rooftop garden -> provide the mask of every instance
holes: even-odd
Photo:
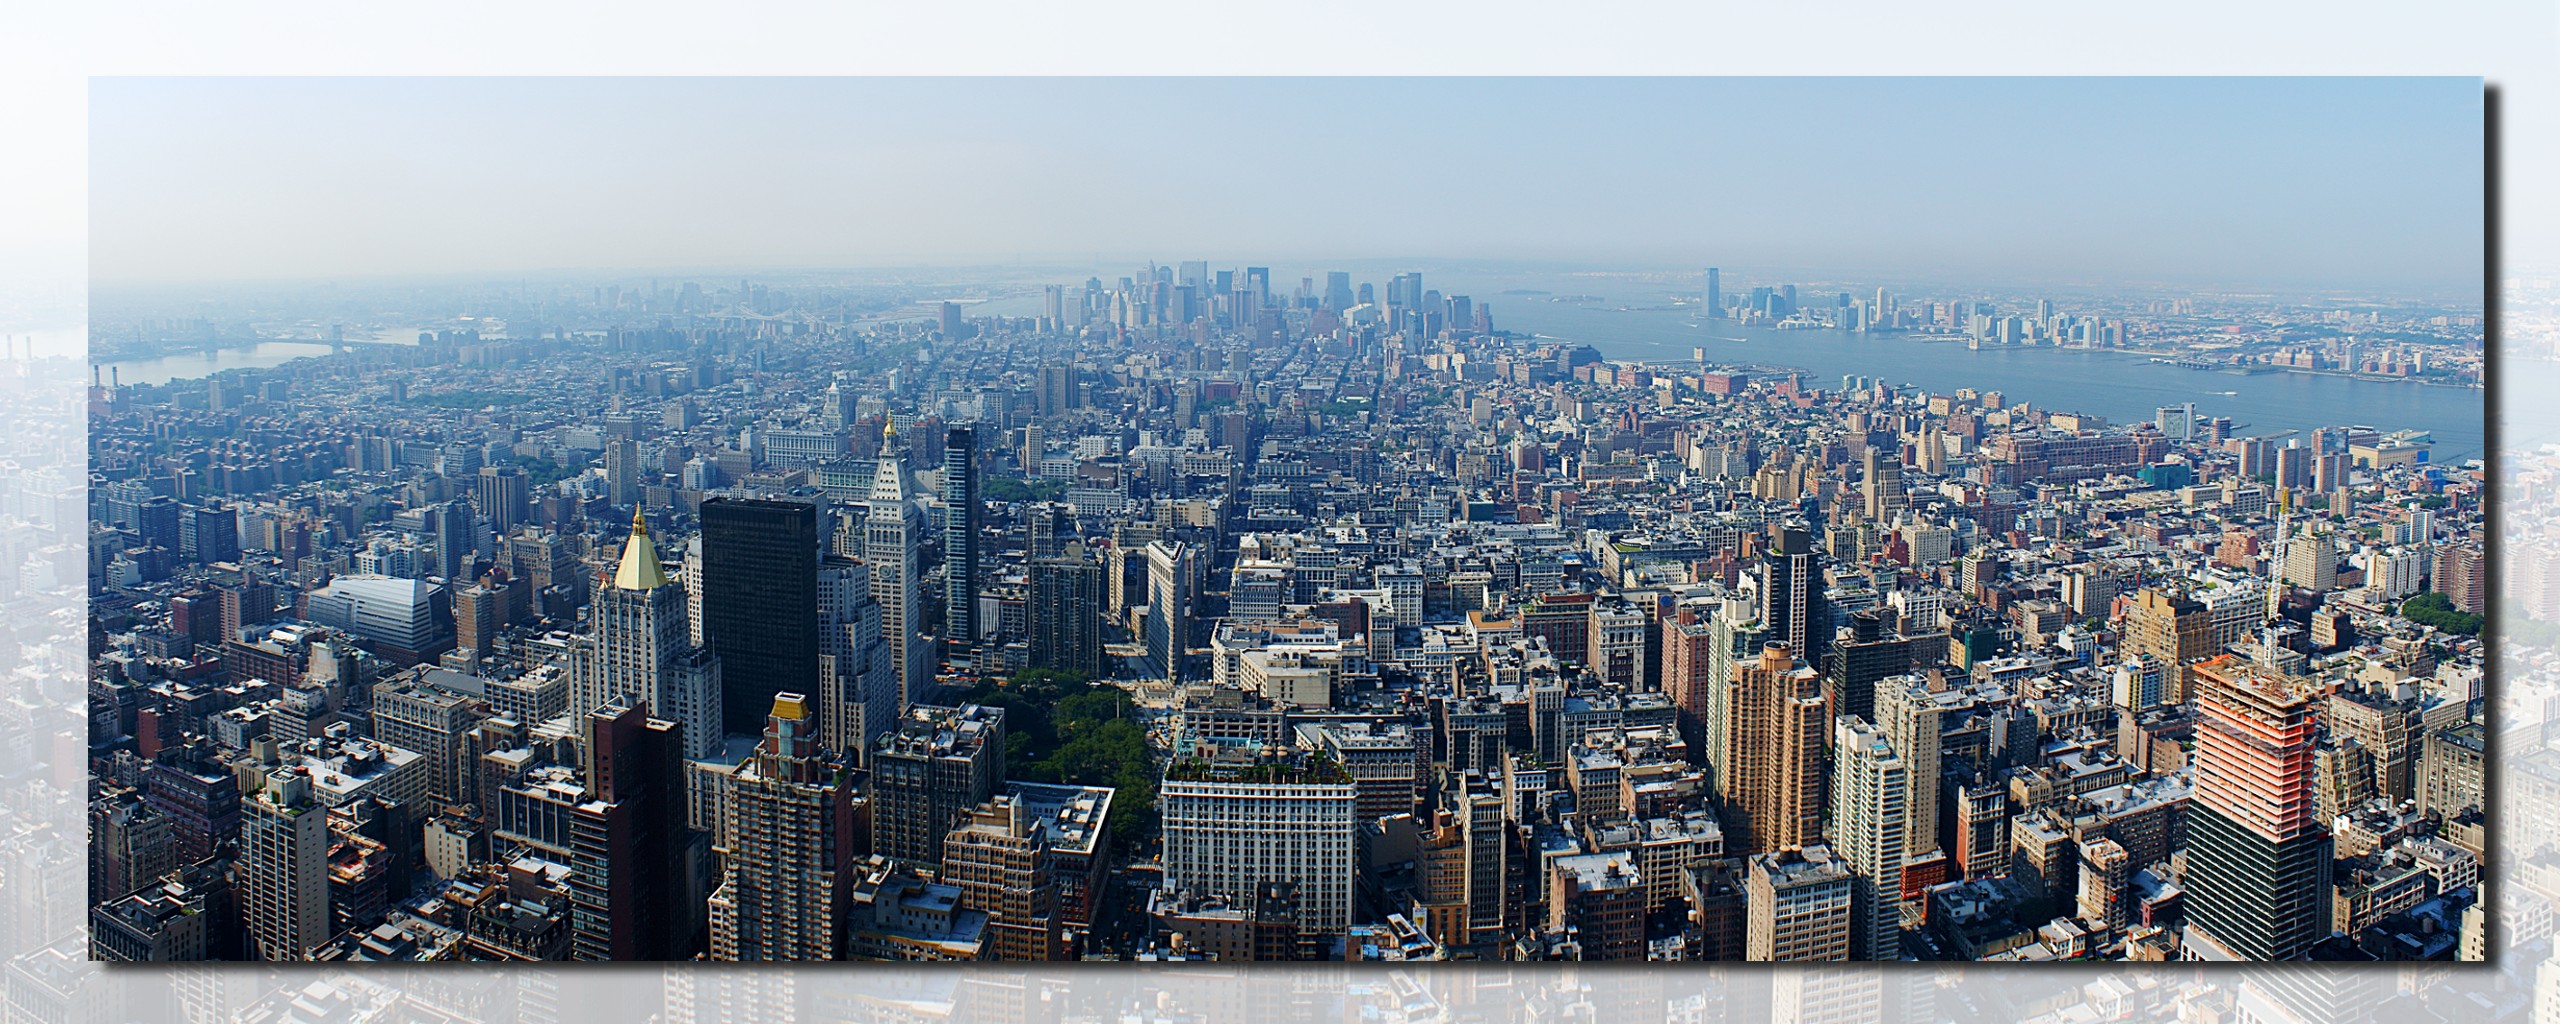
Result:
[[[1209,781],[1271,785],[1347,785],[1354,781],[1350,772],[1338,762],[1321,754],[1307,754],[1286,758],[1261,759],[1249,762],[1221,762],[1195,757],[1179,759],[1166,768],[1166,781]]]

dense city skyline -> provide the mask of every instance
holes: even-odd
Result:
[[[2202,402],[2275,380],[2314,396],[2367,388],[2480,408],[2480,321],[2446,307],[2190,296],[2012,297],[1841,288],[1694,268],[1659,316],[1696,351],[1640,360],[1505,325],[1520,306],[1593,306],[1592,332],[1632,331],[1631,310],[1532,288],[1469,296],[1426,272],[1300,274],[1185,258],[1039,284],[985,281],[970,304],[889,289],[688,278],[414,297],[359,330],[423,323],[414,339],[170,380],[92,383],[93,955],[111,959],[1336,960],[2458,960],[2483,949],[2485,473],[2474,451],[2332,401],[2305,429],[2272,429]],[[99,343],[189,350],[348,330],[327,296],[245,311],[101,309]],[[1738,333],[1752,346],[1839,345],[1882,368],[1899,352],[2016,353],[2010,385],[1936,387],[1723,358],[1708,342]],[[2099,389],[2036,384],[2038,361],[2107,356],[2189,394],[2122,416],[2088,411]]]
[[[2518,0],[2417,10],[2384,5],[1963,5],[1929,8],[1867,3],[1805,10],[1651,4],[1601,10],[1500,10],[1447,3],[1379,8],[1325,3],[1281,12],[1157,6],[984,9],[804,4],[741,14],[650,7],[597,16],[591,11],[464,3],[431,18],[385,8],[310,9],[283,20],[145,0],[148,14],[130,7],[31,12],[7,74],[19,157],[0,170],[15,203],[1,315],[0,408],[15,441],[1,476],[13,482],[0,509],[0,593],[21,694],[0,711],[0,748],[9,751],[6,856],[0,856],[0,958],[6,958],[7,1006],[55,1024],[161,1019],[655,1020],[668,1024],[846,1019],[1133,1021],[1196,1024],[1238,1018],[1361,1020],[1374,1024],[1479,1019],[2084,1024],[2091,1021],[2244,1021],[2251,1024],[2554,1024],[2560,1022],[2560,405],[2534,397],[2560,384],[2559,208],[2538,184],[2560,154],[2560,63],[2548,59],[2560,8]],[[1501,329],[1591,344],[1611,364],[1670,374],[1693,346],[1683,335],[1742,338],[1702,360],[1774,380],[1757,371],[1805,370],[1804,381],[1827,392],[1855,373],[1938,396],[1964,388],[2107,417],[2110,427],[2153,418],[2156,406],[2196,401],[2195,415],[2231,417],[2239,438],[2322,424],[2324,406],[2355,422],[2431,430],[2433,463],[2488,459],[2470,539],[2493,557],[2482,713],[2497,781],[2478,904],[2488,908],[2487,965],[2275,964],[2260,970],[2095,962],[2055,970],[2006,963],[1559,963],[1080,965],[986,962],[796,966],[688,961],[609,970],[541,963],[444,963],[426,971],[356,962],[146,965],[81,962],[98,951],[94,893],[80,883],[102,870],[92,830],[112,832],[134,816],[112,804],[102,813],[81,740],[91,735],[92,580],[68,572],[89,561],[93,509],[81,501],[94,467],[87,429],[98,379],[188,391],[219,374],[228,393],[291,380],[299,404],[314,404],[311,375],[336,380],[320,361],[287,363],[326,349],[283,339],[325,335],[331,325],[397,333],[568,324],[573,332],[600,326],[499,301],[506,284],[657,291],[648,278],[715,289],[742,279],[790,293],[859,282],[803,272],[877,263],[912,285],[884,315],[931,318],[942,299],[962,301],[964,320],[1016,315],[1038,307],[1038,285],[1139,276],[1150,260],[1265,265],[1294,282],[1301,274],[1350,269],[1363,280],[1420,270],[1441,291],[1492,304]],[[1649,261],[1616,254],[1561,261],[1548,269],[1643,272],[1666,279],[1586,288],[1529,280],[1495,285],[1458,260],[1482,247],[1408,244],[1309,246],[1290,255],[1265,239],[1156,237],[1099,252],[1073,240],[1035,268],[1000,246],[976,256],[769,259],[757,254],[706,264],[696,254],[533,261],[526,247],[564,244],[545,217],[487,216],[489,209],[424,224],[421,232],[357,216],[259,221],[245,249],[280,254],[287,247],[320,258],[311,275],[261,271],[245,284],[204,278],[168,287],[102,280],[92,287],[90,267],[157,243],[146,231],[92,249],[95,120],[116,115],[88,102],[94,75],[2485,75],[2491,189],[2486,285],[2461,275],[2431,288],[2394,277],[2344,286],[2326,275],[2271,285],[2256,278],[2289,255],[2271,255],[2239,274],[2068,273],[2062,260],[2037,260],[2031,274],[1936,261],[1911,270],[1831,249],[1798,256],[1708,231]],[[1696,294],[1692,275],[1721,264],[1728,289],[1739,280],[1834,287],[1863,297],[1884,286],[1905,302],[1985,300],[2004,310],[2051,298],[2059,311],[2130,325],[2157,318],[2174,338],[2200,341],[2187,325],[2242,326],[2244,351],[2262,360],[2287,347],[2309,348],[2315,365],[2249,375],[2159,366],[2146,349],[2084,351],[2042,346],[1968,351],[1963,343],[1883,344],[1850,331],[1701,328],[1656,307]],[[1254,154],[1253,163],[1302,168],[1313,151],[1358,173],[1392,148],[1464,173],[1512,146],[1454,140],[1428,107],[1332,118],[1321,143],[1256,110],[1174,121],[1156,104],[1095,104],[1095,113],[1043,118],[1023,134],[1099,139],[1133,157],[1084,166],[1199,165],[1190,148]],[[2355,324],[2356,347],[2281,341],[2321,316],[2380,308],[2392,329],[2436,313],[2487,318],[2478,367],[2495,425],[2446,423],[2445,417],[2407,414],[2430,399],[2469,407],[2468,396],[2394,377],[2389,383],[2332,376],[2347,359],[2386,347],[2377,325]],[[678,618],[665,612],[684,593],[684,551],[699,525],[653,513],[669,585],[632,591],[593,589],[561,660]],[[1108,604],[1100,554],[1061,544],[1055,570],[1027,586],[1028,658],[1045,663],[1104,645],[1061,626],[1077,604]],[[2077,165],[2116,158],[2113,146],[2068,155],[2032,119],[1945,118],[1944,137],[1973,140],[1982,159],[2069,178]],[[549,130],[494,134],[442,125],[392,138],[423,165],[522,160],[506,140],[564,136]],[[1001,872],[1019,851],[1000,806],[971,808],[962,854],[937,867],[952,876]],[[1668,119],[1720,139],[1798,141],[1813,119],[1735,107],[1735,117]],[[761,199],[623,203],[631,220],[655,219],[667,239],[639,239],[674,249],[707,210],[743,211],[754,222]],[[1822,148],[1883,163],[1918,155],[1902,143],[1915,133],[1867,123],[1822,122]],[[195,150],[232,168],[296,163],[254,182],[308,183],[346,160],[301,158],[311,146]],[[821,628],[867,629],[870,579],[831,568],[818,581]],[[2124,122],[2120,147],[2141,162],[2231,160],[2190,135]],[[357,275],[359,261],[434,255],[414,245],[448,226],[479,230],[487,253],[464,248],[437,275],[400,267]],[[706,137],[672,119],[598,150],[618,161],[668,163],[664,155]],[[465,391],[548,390],[533,374],[463,369],[419,389],[437,404],[461,402]],[[2120,871],[2139,876],[2150,851],[2071,830],[2083,864],[2110,884]],[[590,516],[579,572],[610,579],[627,508]],[[315,301],[304,286],[444,290],[454,301],[380,303],[372,311],[360,314],[358,304]],[[1075,524],[1007,522],[997,504],[984,547],[1002,590],[1018,563],[1004,538],[1046,529],[1054,538]],[[380,734],[404,749],[431,742],[434,702],[412,702],[383,716]],[[2104,883],[2062,909],[2081,921],[2139,917],[2131,889]],[[1951,826],[2003,820],[1984,785],[1940,793]],[[1897,754],[1919,740],[1912,705],[1879,700],[1873,725]],[[217,349],[151,322],[202,317],[262,340]],[[441,518],[358,525],[432,557]],[[172,274],[215,276],[229,267],[220,233],[193,232],[213,258],[163,261]],[[990,921],[987,947],[1010,957],[1039,952],[1038,931]],[[763,160],[776,150],[762,141],[673,158],[692,167]],[[1092,205],[1139,206],[1153,199],[1143,173],[1118,175]],[[763,139],[825,133],[848,118],[764,117]],[[2245,304],[2214,302],[2212,292],[2276,293],[2279,322],[2246,323]],[[1806,866],[1808,911],[1835,894],[1853,904],[1873,891],[1854,874],[1827,889]],[[442,415],[365,398],[363,421],[427,425]],[[568,447],[544,455],[579,474],[636,460]],[[2143,298],[2201,300],[2197,317],[2128,316]],[[711,885],[689,903],[708,917],[715,903],[750,918],[761,909]],[[276,404],[249,405],[246,447],[270,444]],[[2339,129],[2384,138],[2415,119],[2383,111]],[[1606,301],[1532,306],[1510,288],[1601,294]],[[1278,203],[1200,203],[1195,219],[1260,216]],[[583,879],[525,878],[524,891],[579,899]],[[530,404],[611,414],[598,391],[564,402],[547,395]],[[1830,468],[1850,482],[1891,472],[1863,457]],[[2423,781],[2415,760],[2375,766],[2374,779]],[[678,698],[704,678],[680,669],[654,677]],[[992,466],[982,482],[993,496],[1017,493],[1008,467]],[[2376,903],[2406,893],[2407,876],[2374,876]],[[1367,201],[1382,221],[1418,207],[1404,197]],[[1055,751],[1058,722],[1034,722],[1033,750]],[[383,241],[378,252],[328,243],[365,229]],[[2349,259],[2390,247],[2314,241]],[[692,636],[660,648],[713,664]],[[1050,765],[1015,759],[1012,778],[1045,778]],[[920,600],[952,616],[946,580]],[[270,565],[272,607],[296,588]],[[2462,377],[2472,366],[2438,364],[2430,347],[2426,373]],[[174,146],[149,148],[174,168],[196,157]],[[1747,873],[1735,881],[1742,903],[1763,892]],[[2314,773],[2335,769],[2344,749],[2319,752]],[[930,504],[944,499],[929,477],[911,491]],[[1911,471],[1905,489],[1926,492],[1942,482]],[[550,492],[553,480],[524,477],[530,500]],[[513,483],[490,484],[493,502],[512,506]],[[2355,725],[2395,744],[2379,715]],[[1607,857],[1572,864],[1605,881]],[[1135,799],[1093,809],[1116,823]],[[541,155],[543,167],[604,162]],[[614,358],[577,346],[572,357],[600,364]],[[552,757],[571,782],[588,766]],[[669,465],[664,486],[686,490],[680,467]],[[1883,782],[1891,769],[1881,761],[1859,778]],[[526,524],[489,517],[496,536]],[[1879,850],[1877,827],[1850,833]],[[1790,188],[1739,195],[1771,203]],[[1101,935],[1101,948],[1121,947],[1130,934]],[[648,463],[659,462],[656,439],[641,439]],[[607,946],[608,956],[669,952]],[[1113,644],[1132,640],[1126,623],[1106,635]],[[615,685],[645,686],[649,677],[612,676]],[[992,894],[969,891],[958,901],[976,907]],[[1420,235],[1459,218],[1425,218]],[[410,937],[433,938],[431,929],[402,923]],[[475,170],[455,176],[481,181],[504,173]],[[1915,777],[1940,766],[1904,760]],[[306,134],[325,136],[334,126],[314,120]],[[1820,805],[1832,816],[1843,806],[1825,793]]]
[[[108,961],[1924,961],[2456,962],[2484,960],[2500,896],[2489,888],[2492,601],[2560,602],[2560,560],[2492,592],[2484,82],[2457,77],[2318,79],[259,79],[93,81],[87,486],[52,515],[87,519],[88,953]]]

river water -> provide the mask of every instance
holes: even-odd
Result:
[[[188,349],[168,352],[160,356],[125,360],[98,364],[98,378],[103,381],[111,378],[127,385],[162,384],[174,380],[202,378],[223,371],[246,368],[261,369],[275,367],[294,359],[329,354],[331,347],[322,343],[279,341],[263,341],[253,347],[206,350]]]
[[[2480,456],[2485,449],[2486,392],[2473,389],[2280,372],[2246,375],[2152,363],[2146,354],[1995,345],[1973,350],[1961,341],[1921,341],[1907,335],[1741,327],[1730,321],[1698,321],[1688,307],[1671,308],[1668,292],[1610,291],[1604,282],[1578,280],[1542,286],[1559,295],[1600,296],[1600,302],[1556,302],[1548,297],[1475,293],[1475,301],[1490,302],[1496,327],[1589,344],[1611,359],[1687,361],[1702,346],[1709,361],[1802,369],[1810,387],[1838,388],[1843,375],[1868,376],[1941,394],[1968,387],[2053,410],[2094,413],[2116,424],[2152,419],[2158,408],[2192,401],[2199,416],[2229,416],[2243,436],[2350,425],[2432,431],[2434,462],[2451,463]]]

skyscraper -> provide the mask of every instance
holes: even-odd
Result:
[[[829,557],[819,572],[819,627],[821,635],[821,678],[828,684],[826,695],[818,702],[822,719],[822,743],[855,759],[867,756],[871,739],[887,728],[900,712],[898,684],[882,632],[881,607],[873,592],[868,563],[854,559]]]
[[[1900,452],[1870,441],[1863,456],[1863,477],[1866,519],[1882,524],[1890,522],[1895,514],[1910,505],[1903,481]]]
[[[2310,468],[2312,449],[2304,447],[2296,440],[2274,450],[2274,471],[2276,485],[2281,489],[2289,491],[2307,487],[2311,482]]]
[[[1955,834],[1951,838],[1953,866],[1969,879],[2006,873],[2009,865],[2009,805],[2006,787],[1996,781],[1979,781],[1956,787],[1956,802],[1953,812]]]
[[[608,502],[617,507],[639,504],[641,494],[641,472],[637,442],[628,438],[619,438],[608,442],[605,451],[605,464]]]
[[[1465,854],[1466,925],[1471,936],[1496,935],[1509,918],[1509,853],[1512,837],[1503,793],[1484,775],[1469,773],[1452,779],[1444,798],[1446,806],[1457,812]]]
[[[1579,938],[1585,960],[1640,960],[1645,958],[1645,888],[1634,855],[1624,851],[1555,857],[1548,861],[1547,902],[1544,924],[1553,929],[1568,929]]]
[[[1705,692],[1678,706],[1700,708],[1700,736],[1709,789],[1723,799],[1729,799],[1729,785],[1734,773],[1733,720],[1739,668],[1756,662],[1761,657],[1769,636],[1756,607],[1746,599],[1734,596],[1715,606],[1709,627],[1704,675],[1700,688]]]
[[[2323,593],[2336,588],[2338,559],[2333,538],[2326,531],[2310,528],[2296,535],[2279,538],[2280,563],[2278,576],[2282,582],[2297,587]]]
[[[1002,786],[1005,769],[1004,709],[974,705],[943,707],[920,705],[905,709],[892,731],[880,739],[871,759],[873,852],[897,859],[932,864],[941,861],[945,836],[965,819],[971,809],[991,798]]]
[[[2192,403],[2182,405],[2156,407],[2155,423],[2163,437],[2182,440],[2191,437],[2193,422]]]
[[[177,866],[171,818],[133,790],[93,802],[89,815],[90,829],[88,897],[92,905],[142,889]]]
[[[477,473],[475,497],[492,533],[504,535],[526,520],[529,496],[529,481],[522,470],[513,466],[482,466]]]
[[[1045,457],[1046,441],[1043,428],[1038,422],[1024,424],[1021,432],[1020,445],[1016,455],[1019,466],[1026,475],[1038,473],[1040,465]]]
[[[1079,672],[1097,678],[1102,675],[1104,654],[1101,612],[1106,596],[1103,565],[1079,542],[1071,542],[1055,557],[1033,559],[1030,571],[1029,666]]]
[[[704,639],[720,663],[724,729],[729,732],[752,733],[759,728],[777,692],[811,693],[817,680],[816,579],[819,541],[815,506],[801,502],[715,497],[702,503],[702,594]]]
[[[1773,641],[1765,645],[1759,662],[1734,668],[1724,775],[1716,780],[1728,810],[1728,847],[1740,852],[1765,852],[1806,845],[1820,839],[1828,717],[1817,673],[1797,664],[1785,644]]]
[[[841,958],[842,927],[860,848],[854,786],[837,759],[818,743],[815,711],[802,695],[785,692],[774,696],[765,732],[752,757],[740,765],[731,782],[724,840],[726,875],[709,902],[712,958],[733,961],[821,961]]]
[[[1028,803],[1013,795],[1000,795],[970,810],[960,825],[947,834],[941,864],[943,881],[960,887],[965,905],[988,913],[988,951],[992,959],[1018,961],[1062,960],[1065,949],[1058,914],[1058,883],[1050,870],[1047,836]]]
[[[829,384],[821,399],[822,420],[827,428],[833,430],[845,430],[853,426],[860,417],[859,407],[860,395],[855,391],[845,388],[842,381]]]
[[[2005,563],[1998,545],[1995,541],[1967,552],[1961,561],[1961,585],[1963,593],[1979,601],[1988,600],[1990,586],[2001,578],[2005,570]]]
[[[970,659],[979,638],[977,599],[981,562],[979,553],[982,513],[973,427],[955,426],[947,430],[942,469],[942,485],[944,505],[943,544],[945,565],[944,622],[948,663],[956,664]]]
[[[461,765],[462,736],[494,713],[488,702],[435,688],[417,680],[375,687],[371,712],[372,733],[376,739],[416,753],[424,759],[428,772],[427,797],[438,803],[465,803],[474,799],[461,784],[465,766]]]
[[[1845,715],[1835,719],[1831,817],[1834,846],[1852,875],[1852,959],[1885,960],[1900,959],[1899,928],[1902,878],[1907,849],[1912,779],[1908,765],[1882,732],[1860,717]]]
[[[138,536],[139,546],[160,548],[174,557],[179,554],[183,546],[181,525],[182,511],[180,504],[167,496],[159,495],[140,503],[135,513],[134,528]]]
[[[1252,309],[1267,308],[1270,304],[1270,292],[1269,287],[1270,273],[1268,267],[1246,267],[1244,273],[1244,289],[1251,294]]]
[[[240,777],[220,763],[177,758],[149,765],[144,776],[146,800],[170,819],[173,851],[179,864],[193,863],[211,856],[219,846],[232,842],[243,832],[246,806],[257,797],[253,794],[243,795]]]
[[[1825,694],[1831,700],[1834,715],[1854,715],[1876,722],[1879,683],[1886,678],[1912,671],[1914,641],[1884,628],[1891,611],[1883,606],[1858,610],[1846,616],[1848,627],[1833,642],[1824,679]]]
[[[1253,765],[1249,771],[1222,770],[1203,761],[1185,760],[1169,766],[1160,790],[1165,885],[1173,890],[1242,900],[1270,882],[1295,882],[1299,896],[1298,924],[1301,937],[1345,934],[1353,920],[1352,888],[1357,866],[1354,780],[1340,764],[1319,758],[1289,757]]]
[[[2473,721],[2425,734],[2419,765],[2419,808],[2422,813],[2441,815],[2447,819],[2485,806],[2484,788],[2485,740],[2483,726]]]
[[[1823,635],[1825,583],[1807,524],[1798,519],[1771,526],[1771,548],[1761,561],[1759,570],[1764,616],[1772,639],[1786,643],[1790,652],[1808,664],[1820,664],[1830,638]]]
[[[569,651],[570,711],[581,718],[607,706],[642,707],[681,726],[686,757],[710,757],[722,750],[724,708],[722,660],[711,650],[696,647],[689,638],[685,589],[668,580],[646,521],[635,511],[632,529],[614,575],[600,582],[591,606],[592,635],[574,642]]]
[[[2127,653],[2113,671],[2113,703],[2129,712],[2139,712],[2159,705],[2165,698],[2166,675],[2158,664],[2136,653]]]
[[[1423,293],[1422,275],[1419,271],[1395,275],[1391,280],[1386,302],[1389,307],[1396,309],[1411,309],[1421,305]]]
[[[266,960],[303,960],[330,938],[328,813],[315,794],[309,769],[295,765],[273,772],[257,795],[243,802],[240,903],[253,955]]]
[[[2225,655],[2194,666],[2197,714],[2194,794],[2187,844],[2188,933],[2181,949],[2187,959],[2263,961],[2293,960],[2330,932],[2331,839],[2315,815],[2317,702],[2260,666]]]
[[[924,629],[928,597],[924,584],[921,555],[926,532],[922,514],[907,491],[903,447],[896,442],[893,424],[869,494],[863,530],[865,558],[870,567],[872,591],[881,608],[882,633],[897,680],[900,707],[932,699],[934,651]]]
[[[1839,961],[1852,959],[1852,874],[1827,846],[1819,844],[1801,849],[1788,849],[1754,855],[1748,858],[1745,883],[1746,959],[1756,961]]]
[[[1044,417],[1059,416],[1079,405],[1079,380],[1076,368],[1070,364],[1052,364],[1042,367],[1039,397],[1039,413]],[[1037,473],[1038,467],[1033,460],[1025,459],[1024,470]]]
[[[2150,665],[2158,666],[2167,689],[2166,700],[2174,704],[2188,699],[2193,691],[2193,665],[2212,654],[2214,632],[2210,609],[2200,602],[2150,586],[2139,593],[2128,616],[2129,646]]]
[[[1895,676],[1880,682],[1875,695],[1877,727],[1904,761],[1910,781],[1910,816],[1906,831],[1908,859],[1916,860],[1941,849],[1938,817],[1941,764],[1941,708],[1923,679],[1915,676]]]
[[[455,651],[469,654],[475,663],[490,653],[498,633],[507,623],[512,595],[507,584],[480,583],[450,591],[455,631]]]
[[[2467,542],[2448,543],[2440,548],[2430,573],[2430,588],[2447,596],[2454,608],[2468,614],[2485,614],[2487,567],[2490,561],[2479,544]]]
[[[1034,560],[1057,557],[1061,552],[1065,543],[1076,536],[1072,508],[1062,503],[1038,503],[1023,512],[1029,542],[1027,555]]]
[[[478,533],[475,513],[469,503],[456,499],[431,508],[431,521],[437,561],[436,574],[452,585],[460,585],[472,575],[478,548]]]
[[[2316,454],[2312,460],[2312,487],[2315,492],[2326,495],[2337,495],[2345,492],[2349,483],[2352,465],[2351,456],[2344,452]]]
[[[1592,674],[1604,684],[1624,687],[1630,692],[1644,692],[1661,689],[1647,675],[1648,650],[1658,653],[1659,649],[1646,644],[1649,623],[1647,613],[1628,602],[1612,597],[1594,603],[1589,617],[1587,653]],[[1422,574],[1414,569],[1412,574],[1412,618],[1399,609],[1397,623],[1420,622]]]
[[[1720,280],[1720,268],[1710,266],[1706,271],[1707,279],[1705,301],[1706,315],[1710,318],[1721,318],[1723,314]]]
[[[1165,679],[1177,685],[1184,681],[1184,659],[1191,642],[1193,614],[1197,591],[1198,552],[1185,542],[1160,540],[1147,543],[1146,552],[1149,574],[1149,601],[1145,640],[1150,662],[1163,672]]]
[[[238,513],[232,508],[216,503],[204,506],[188,508],[182,520],[186,558],[205,565],[239,561],[241,552],[238,536]]]
[[[273,586],[264,579],[245,571],[237,584],[219,588],[219,609],[220,635],[225,639],[235,638],[243,627],[267,623],[276,612]]]
[[[687,958],[699,919],[692,903],[669,897],[686,891],[685,866],[687,842],[684,766],[688,740],[680,723],[652,716],[641,704],[610,703],[578,717],[586,797],[571,809],[567,821],[572,872],[569,879],[571,957],[589,961],[666,960]]]
[[[1681,616],[1662,623],[1662,689],[1677,714],[1681,732],[1694,750],[1704,750],[1710,706],[1710,692],[1726,683],[1711,676],[1709,670],[1715,633],[1712,623],[1694,618],[1685,606]]]

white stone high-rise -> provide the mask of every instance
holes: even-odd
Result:
[[[1842,716],[1834,722],[1832,815],[1834,847],[1851,874],[1851,956],[1852,960],[1900,960],[1900,889],[1907,856],[1911,782],[1908,765],[1882,731],[1855,716]]]
[[[640,470],[640,454],[635,440],[621,438],[608,444],[605,451],[607,499],[616,506],[637,505],[641,497]]]
[[[1863,458],[1863,495],[1867,520],[1881,524],[1890,523],[1897,512],[1910,506],[1902,474],[1900,451],[1891,451],[1871,443]]]
[[[920,549],[927,533],[923,512],[907,490],[903,447],[896,441],[894,423],[889,427],[868,500],[864,552],[869,567],[871,591],[879,605],[881,630],[897,685],[898,710],[930,698],[932,688],[933,642],[922,634],[928,596],[923,583]]]
[[[1148,565],[1149,601],[1144,640],[1150,662],[1161,668],[1167,680],[1178,685],[1185,681],[1183,669],[1193,630],[1192,618],[1198,591],[1198,551],[1182,541],[1150,541],[1144,550]]]
[[[893,726],[903,709],[899,704],[900,693],[889,648],[883,637],[882,606],[875,596],[867,562],[841,557],[824,560],[818,575],[820,654],[820,678],[830,687],[821,703],[823,717],[822,740],[828,748],[867,760],[872,740]]]
[[[1753,855],[1747,859],[1745,876],[1746,960],[1767,962],[1834,961],[1854,959],[1851,932],[1854,875],[1828,845],[1818,844]]]
[[[570,712],[581,718],[606,705],[646,706],[650,716],[680,723],[688,757],[716,756],[723,747],[721,668],[717,654],[691,640],[686,589],[671,581],[663,569],[646,521],[635,513],[632,532],[614,575],[600,586],[591,604],[592,633],[573,644],[570,651]]]
[[[686,616],[689,642],[698,647],[707,646],[703,630],[703,564],[702,539],[698,534],[688,538],[682,564],[682,582],[686,595]]]
[[[1939,779],[1941,768],[1941,706],[1920,676],[1895,676],[1878,682],[1876,694],[1878,727],[1907,764],[1909,781],[1909,822],[1906,847],[1909,858],[1918,859],[1944,848],[1938,829]]]
[[[1296,884],[1301,935],[1343,935],[1353,921],[1353,881],[1357,868],[1354,784],[1348,772],[1332,761],[1274,761],[1257,765],[1250,777],[1225,778],[1202,762],[1181,762],[1169,769],[1160,789],[1165,883],[1175,889],[1245,900],[1268,881]]]
[[[309,769],[296,766],[270,773],[262,790],[242,802],[240,907],[254,956],[267,960],[305,960],[331,937],[329,895],[329,837],[327,809],[315,794]]]

